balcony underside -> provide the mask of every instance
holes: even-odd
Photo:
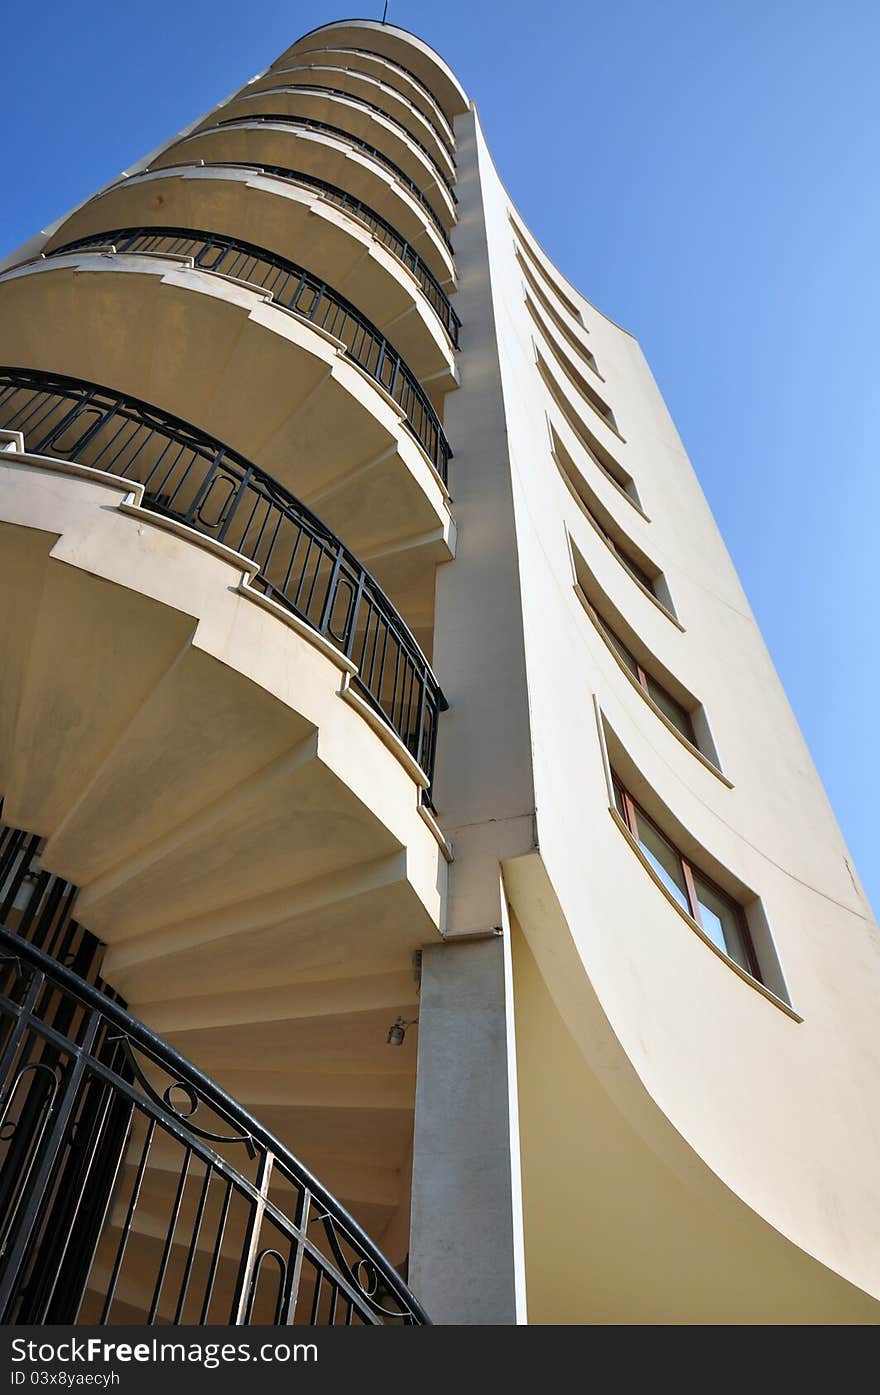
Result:
[[[377,54],[353,48],[323,46],[317,49],[305,51],[294,60],[280,60],[267,72],[266,77],[284,73],[294,63],[327,63],[344,68],[353,73],[366,74],[393,88],[421,112],[430,125],[438,131],[450,146],[454,145],[454,132],[446,117],[432,95],[414,76]]]
[[[275,68],[288,66],[308,53],[311,61],[317,61],[314,55],[336,48],[364,48],[399,64],[420,82],[424,84],[450,120],[468,109],[468,100],[457,79],[439,55],[417,37],[391,25],[365,20],[344,20],[322,26],[303,36],[276,60]]]
[[[389,1050],[384,1037],[396,1016],[417,1016],[413,952],[436,936],[443,910],[445,865],[436,839],[418,811],[418,788],[404,762],[343,696],[348,676],[331,654],[241,591],[241,561],[123,502],[128,486],[102,474],[45,468],[28,457],[0,454],[0,571],[4,581],[3,666],[0,675],[0,778],[6,822],[47,838],[43,865],[81,887],[76,916],[109,946],[103,972],[131,1009],[254,1111],[380,1235],[407,1197],[415,1042]]]
[[[336,64],[332,60],[322,61],[302,62],[284,70],[273,69],[243,88],[238,96],[251,95],[289,85],[309,85],[331,87],[383,108],[393,120],[406,128],[429,152],[448,180],[455,181],[455,164],[432,124],[405,97],[390,86],[370,75]]]
[[[207,129],[172,145],[155,160],[151,168],[156,170],[188,161],[261,163],[295,169],[336,184],[375,209],[405,236],[447,291],[455,285],[453,258],[426,212],[410,190],[384,166],[340,137],[316,130],[282,124],[249,123],[244,122]]]
[[[446,392],[458,385],[455,354],[447,334],[412,273],[356,219],[307,188],[242,169],[227,168],[216,170],[196,166],[166,174],[155,173],[130,179],[77,211],[50,239],[46,251],[80,238],[114,229],[165,226],[207,230],[259,246],[306,267],[346,297],[390,338],[439,410]]]
[[[278,87],[234,99],[207,118],[201,129],[212,128],[218,118],[224,121],[246,120],[255,114],[278,114],[326,122],[375,147],[396,164],[429,200],[448,234],[455,223],[455,204],[441,173],[405,132],[380,114],[358,104],[355,99],[324,92],[320,89],[295,91]]]
[[[434,567],[452,555],[452,523],[442,482],[403,421],[401,410],[328,337],[251,289],[165,259],[80,252],[26,267],[0,281],[0,361],[88,379],[145,400],[194,424],[253,460],[312,507],[368,565],[407,620],[431,646]]]

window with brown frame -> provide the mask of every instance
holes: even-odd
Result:
[[[591,605],[590,611],[604,636],[624,666],[655,705],[689,743],[700,750],[690,712],[680,703],[655,679],[644,669],[626,645]]]
[[[763,981],[743,908],[686,858],[643,811],[616,776],[612,773],[615,802],[619,814],[651,867],[667,891],[716,947],[759,982]]]

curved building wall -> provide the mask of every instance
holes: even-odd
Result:
[[[873,1005],[880,987],[877,930],[831,809],[691,465],[636,340],[586,301],[547,259],[512,207],[477,128],[492,305],[509,453],[512,534],[518,573],[537,851],[505,861],[505,885],[519,923],[514,942],[527,1287],[532,1320],[817,1320],[841,1301],[840,1275],[868,1293],[878,1293],[877,1074]],[[612,808],[609,766],[685,857],[743,906],[764,982],[761,986],[710,944],[646,866]],[[584,600],[623,630],[642,664],[699,701],[689,744],[624,667]],[[679,1215],[681,1256],[727,1256],[721,1276],[676,1279],[669,1218]],[[663,574],[653,596],[621,559],[624,545]],[[610,1135],[602,1167],[591,1154],[602,1118],[629,1141]],[[696,1243],[684,1223],[688,1205],[710,1208]],[[553,1045],[569,1050],[583,1077],[580,1093]],[[670,1171],[689,1180],[677,1203],[668,1198]],[[555,1027],[534,1031],[541,1010],[555,1013]],[[851,1291],[852,1315],[873,1310]],[[765,1226],[763,1266],[752,1235]],[[647,1139],[656,1165],[643,1167]]]

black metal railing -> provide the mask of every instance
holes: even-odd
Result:
[[[337,48],[337,52],[348,52],[365,55],[373,59],[378,59],[393,69],[397,69],[414,82],[429,99],[432,104],[448,123],[448,119],[442,111],[439,103],[433,93],[424,80],[403,64],[383,54],[365,48],[353,46],[346,46]],[[323,49],[302,50],[301,57],[308,53],[321,53],[327,51]]]
[[[453,251],[451,240],[437,211],[415,182],[393,161],[380,150],[340,127],[309,117],[267,113],[254,113],[244,117],[228,118],[218,122],[216,126],[183,138],[179,144],[215,129],[247,124],[251,122],[288,125],[321,131],[343,140],[369,156],[392,173],[399,182],[404,185],[430,216],[433,226],[449,251]]]
[[[454,167],[456,163],[454,145],[445,130],[441,129],[433,115],[429,115],[398,88],[357,68],[342,67],[341,71],[347,72],[368,82],[373,81],[411,109],[429,125],[433,134],[448,155]],[[271,69],[267,76],[280,77],[305,69],[319,69],[340,70],[340,64],[326,62],[322,64],[314,63],[300,64],[282,69]],[[422,84],[422,93],[429,97],[431,106],[434,112],[440,111],[427,89]],[[340,50],[340,51],[361,53],[365,50]],[[380,55],[370,55],[375,58]]]
[[[113,245],[117,251],[191,258],[198,269],[249,283],[271,294],[272,300],[341,341],[350,357],[391,396],[405,414],[407,424],[445,483],[451,452],[439,419],[422,385],[387,338],[351,302],[303,268],[281,256],[244,241],[205,231],[171,227],[109,229],[56,247],[47,256],[56,256],[90,247]]]
[[[45,1311],[45,1321],[62,1320],[69,1311],[70,1296],[81,1292],[102,1218],[110,1198],[127,1132],[126,1110],[118,1105],[105,1113],[100,1130],[96,1132],[97,1115],[92,1107],[85,1108],[79,1118],[76,1144],[62,1158],[43,1233],[34,1237],[35,1251],[31,1259],[32,1281],[18,1311],[25,1322],[29,1312]],[[45,839],[27,831],[0,823],[0,923],[90,984],[125,1009],[127,1005],[99,976],[105,946],[72,916],[79,888],[42,866]],[[22,1090],[14,1118],[6,1117],[0,1130],[0,1236],[5,1235],[21,1172],[26,1172],[34,1129],[40,1126],[43,1102],[40,1091]],[[66,1033],[72,1018],[71,1004],[56,993],[45,1007],[45,1022],[57,1032]],[[88,1179],[88,1205],[79,1205],[79,1194]],[[68,1235],[69,1244],[56,1250],[55,1236]],[[0,964],[0,993],[4,978]],[[0,1117],[4,1103],[0,1094]]]
[[[453,203],[457,204],[457,198],[449,178],[440,166],[431,152],[418,137],[413,134],[406,125],[390,114],[381,106],[367,99],[332,86],[323,84],[287,84],[279,88],[263,89],[249,96],[245,94],[243,100],[260,99],[278,94],[290,93],[304,95],[324,95],[342,99],[351,104],[378,115],[399,131],[420,150],[433,171],[438,181],[442,184]]]
[[[454,347],[458,348],[461,323],[449,299],[437,279],[408,241],[385,219],[368,205],[338,186],[310,174],[287,167],[248,161],[207,161],[200,164],[199,168],[216,169],[230,168],[247,170],[292,182],[318,192],[322,198],[354,216],[369,227],[374,235],[413,275],[441,321]],[[162,166],[159,173],[170,172],[177,168],[184,169],[193,167],[182,163],[180,166]]]
[[[46,870],[41,863],[45,840],[38,835],[0,822],[0,922],[90,982],[108,991],[99,976],[104,946],[75,920],[72,912],[78,889],[75,885]],[[0,797],[0,818],[4,801]]]
[[[272,477],[207,434],[135,398],[75,379],[17,368],[0,368],[0,427],[23,432],[27,451],[83,464],[144,485],[144,506],[181,522],[248,558],[257,569],[253,584],[343,651],[358,668],[353,684],[396,733],[430,781],[433,774],[438,714],[447,705],[428,662],[401,616],[365,568],[321,520]]]
[[[237,1102],[142,1023],[78,976],[5,927],[0,931],[0,1323],[80,1323],[336,1325],[421,1325],[430,1321],[397,1272],[344,1209],[288,1150]]]

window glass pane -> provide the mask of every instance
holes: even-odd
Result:
[[[647,681],[649,695],[657,706],[687,740],[695,745],[693,730],[689,714],[673,697],[652,678],[648,676]]]
[[[617,555],[633,576],[647,589],[653,593],[654,589],[653,580],[635,561],[628,556],[619,548],[616,548]]]
[[[703,929],[714,944],[746,970],[752,972],[751,965],[737,910],[729,900],[695,874],[694,881]]]
[[[685,910],[690,911],[681,862],[679,855],[639,809],[637,815],[639,843],[645,855],[662,882]]]
[[[635,660],[628,650],[601,618],[597,616],[598,620],[603,632],[611,645],[631,674],[638,679],[638,668]]]
[[[615,779],[613,782],[614,800],[617,810],[626,823],[628,823],[626,808],[621,788]]]

